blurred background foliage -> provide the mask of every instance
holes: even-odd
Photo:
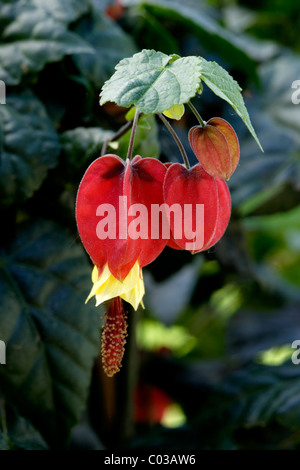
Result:
[[[300,105],[292,104],[292,82],[300,78],[299,8],[295,1],[203,0],[48,0],[0,0],[0,79],[6,83],[6,104],[0,104],[0,186],[1,200],[0,313],[0,339],[7,343],[6,365],[0,365],[0,449],[90,448],[225,449],[300,449],[300,367],[291,362],[293,340],[300,339]],[[167,248],[157,260],[145,270],[146,309],[130,319],[131,334],[122,370],[115,379],[104,378],[99,358],[100,310],[83,303],[90,287],[91,265],[78,237],[74,216],[76,190],[87,166],[99,155],[103,143],[125,123],[126,110],[109,103],[100,109],[97,98],[104,81],[110,77],[118,61],[146,47],[170,54],[199,55],[218,62],[240,83],[252,122],[264,149],[263,155],[236,113],[205,87],[200,98],[192,100],[205,120],[221,115],[233,125],[240,139],[241,163],[229,183],[232,195],[233,210],[231,222],[223,239],[207,252],[195,256]],[[167,130],[152,116],[143,118],[135,141],[135,153],[168,161],[180,161],[180,155]],[[175,127],[187,150],[191,163],[196,163],[187,140],[188,129],[196,123],[189,111]],[[128,135],[108,146],[110,152],[126,155]]]

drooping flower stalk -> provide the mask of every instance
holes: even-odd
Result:
[[[133,121],[129,121],[120,128],[113,136],[109,138],[104,141],[101,150],[101,156],[103,156],[107,153],[107,149],[109,142],[113,142],[117,140],[123,136],[132,126],[133,125]]]
[[[138,121],[139,117],[140,114],[138,110],[136,109],[131,132],[129,144],[126,158],[130,160],[132,157],[134,142],[137,126]]]
[[[190,168],[190,167],[187,155],[182,143],[179,138],[175,131],[169,122],[164,116],[163,114],[159,113],[158,115],[165,125],[173,137],[178,146],[179,149],[183,158],[186,168]]]
[[[204,127],[205,125],[205,121],[204,121],[199,113],[195,107],[191,102],[188,102],[188,105],[191,110],[197,119],[201,127]]]

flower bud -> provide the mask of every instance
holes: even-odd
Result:
[[[239,160],[239,143],[235,132],[231,125],[225,120],[221,118],[213,118],[208,121],[204,127],[200,126],[195,126],[189,130],[189,140],[192,148],[199,161],[207,173],[214,177],[228,180],[235,170]]]

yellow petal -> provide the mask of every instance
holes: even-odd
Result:
[[[98,270],[96,266],[95,265],[92,274],[92,278],[93,286],[91,291],[85,302],[86,303],[89,301],[92,296],[96,295],[97,290],[107,281],[111,275],[111,274],[108,268],[107,264],[106,264],[99,278],[98,277]]]
[[[124,294],[120,295],[121,298],[132,305],[136,311],[140,303],[144,309],[144,307],[142,300],[142,299],[145,293],[145,289],[142,275],[142,271],[141,274],[137,283],[134,287],[134,288],[129,291],[125,292]]]
[[[86,302],[94,295],[96,299],[96,306],[112,298],[120,297],[131,304],[136,311],[140,302],[143,306],[142,299],[145,292],[143,280],[140,267],[139,266],[139,262],[137,261],[127,276],[122,282],[116,279],[111,273],[107,264],[105,266],[101,275],[98,278],[98,270],[95,266],[92,275],[93,286]]]
[[[169,109],[164,111],[163,114],[168,117],[172,119],[180,120],[183,115],[185,111],[184,105],[182,104],[178,105],[177,103],[176,105],[174,105]]]
[[[98,279],[98,270],[96,266],[94,266],[92,273],[92,282],[95,283]]]

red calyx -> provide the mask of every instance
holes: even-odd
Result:
[[[170,218],[171,239],[168,243],[168,246],[178,249],[186,249],[194,253],[201,251],[206,250],[212,246],[222,237],[230,219],[231,207],[231,203],[229,191],[227,185],[224,180],[214,178],[207,173],[205,171],[199,163],[189,170],[179,164],[173,164],[168,169],[164,183],[164,199],[170,210]]]
[[[156,159],[136,157],[131,161],[124,161],[116,155],[105,155],[94,161],[87,170],[79,186],[76,203],[76,216],[79,233],[82,241],[93,262],[101,273],[106,263],[114,277],[121,281],[125,279],[138,259],[141,268],[153,261],[160,253],[166,244],[167,240],[151,236],[151,204],[163,204],[163,183],[166,170],[165,166]],[[130,235],[130,227],[135,227],[135,233],[139,231],[138,222],[140,222],[140,226],[148,226],[147,237],[134,239]],[[115,217],[109,223],[107,210],[115,209]],[[147,210],[139,213],[136,204],[142,204]],[[105,237],[104,231],[110,232]],[[101,227],[101,234],[99,239],[99,231]]]

